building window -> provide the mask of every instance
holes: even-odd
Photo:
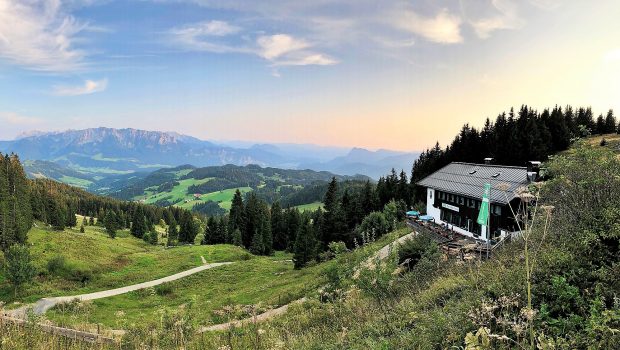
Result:
[[[465,198],[461,196],[459,196],[459,203],[457,204],[462,205],[466,204],[465,203]]]
[[[502,210],[501,206],[494,205],[493,207],[492,205],[492,210],[493,214],[497,215],[501,215],[502,211],[501,208]]]

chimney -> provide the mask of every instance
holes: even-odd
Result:
[[[528,161],[527,164],[527,176],[529,181],[532,182],[539,181],[540,173],[540,168],[541,162],[539,161]]]
[[[484,159],[484,164],[489,165],[493,163],[493,158],[489,157],[485,158]]]

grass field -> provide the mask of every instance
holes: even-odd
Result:
[[[108,289],[156,279],[201,265],[201,255],[209,262],[236,261],[250,256],[246,251],[238,247],[228,245],[208,246],[185,246],[166,249],[162,246],[152,246],[130,235],[126,230],[119,231],[115,239],[109,238],[104,229],[96,226],[86,226],[86,233],[80,233],[78,228],[56,231],[47,228],[35,227],[29,232],[28,243],[39,274],[34,283],[26,286],[21,290],[18,299],[25,302],[33,302],[43,297],[79,294]],[[3,271],[0,271],[0,301],[14,302],[13,289],[5,280]],[[67,267],[62,273],[52,274],[47,271],[47,264],[53,257],[64,256]],[[85,284],[80,280],[87,277]]]
[[[249,316],[241,311],[245,305],[255,305],[260,313],[266,306],[279,306],[316,292],[318,288],[326,283],[325,271],[342,261],[333,260],[298,270],[293,269],[290,253],[277,252],[275,256],[267,257],[255,257],[250,260],[237,261],[233,264],[203,271],[191,276],[153,288],[84,303],[77,313],[74,308],[59,306],[47,312],[45,316],[56,324],[84,329],[96,329],[96,324],[102,324],[104,328],[123,329],[137,324],[157,321],[164,310],[184,309],[198,325],[206,325],[222,323],[235,318],[244,318]],[[363,248],[347,254],[350,256],[349,263],[356,266],[374,251],[410,231],[403,229],[394,232]],[[224,317],[220,312],[225,306],[238,311]]]
[[[93,182],[89,180],[70,176],[64,175],[59,180],[64,183],[75,186],[83,188],[86,188],[92,184]]]
[[[135,197],[136,200],[145,199],[145,203],[149,204],[153,204],[161,200],[167,200],[174,203],[176,202],[175,206],[187,209],[192,209],[195,204],[207,201],[212,201],[218,203],[221,208],[228,210],[230,209],[233,196],[237,189],[229,189],[203,194],[199,199],[195,198],[193,194],[188,194],[188,190],[190,186],[205,183],[211,180],[211,178],[199,179],[188,179],[178,180],[179,184],[169,191],[157,193],[147,190],[146,196],[141,196]],[[177,176],[179,177],[188,173],[192,169],[188,169],[178,172]],[[243,187],[238,189],[243,193],[251,191],[251,187]]]
[[[311,203],[302,205],[300,205],[294,207],[301,211],[314,211],[318,209],[323,207],[323,203],[321,202],[315,202]]]

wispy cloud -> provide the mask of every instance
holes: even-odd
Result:
[[[108,83],[108,79],[96,80],[98,81],[90,80],[86,80],[83,85],[76,86],[72,86],[58,85],[53,87],[53,94],[57,96],[76,96],[81,95],[90,94],[103,91],[107,88]]]
[[[494,31],[504,29],[515,29],[519,28],[524,24],[524,20],[519,16],[517,4],[509,0],[492,0],[493,13],[484,17],[476,19],[471,19],[469,22],[474,29],[479,38],[485,39],[489,38]]]
[[[74,70],[81,66],[86,53],[74,47],[75,36],[88,26],[78,21],[73,17],[62,12],[60,0],[42,0],[22,1],[0,0],[0,57],[14,64],[34,70],[53,72],[58,72]]]
[[[337,64],[338,61],[324,54],[313,52],[308,50],[312,45],[304,40],[295,38],[286,34],[277,34],[268,36],[262,36],[257,39],[258,48],[258,54],[262,57],[270,61],[275,65],[280,66],[324,65],[330,65]]]
[[[411,9],[406,9],[398,13],[394,13],[394,24],[398,27],[420,36],[432,42],[444,44],[452,44],[464,42],[461,33],[461,29],[462,19],[458,15],[450,13],[447,9],[443,9],[434,16],[429,17],[420,15]]]
[[[272,35],[260,35],[253,39],[248,39],[251,34],[246,33],[243,40],[236,36],[230,40],[225,40],[236,34],[241,34],[242,28],[223,21],[205,21],[171,29],[169,33],[173,44],[180,46],[188,50],[221,53],[239,53],[255,55],[267,60],[275,66],[325,65],[335,64],[339,62],[325,54],[312,51],[313,44],[306,40],[287,34],[280,33]]]
[[[12,112],[0,112],[0,119],[4,122],[12,125],[23,126],[30,126],[42,123],[42,120],[38,118],[27,116]]]

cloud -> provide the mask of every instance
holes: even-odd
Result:
[[[492,0],[491,2],[494,12],[493,14],[477,19],[468,21],[475,31],[478,37],[485,39],[489,38],[494,31],[504,29],[515,29],[519,28],[524,24],[524,20],[519,17],[517,5],[509,0]]]
[[[262,36],[257,39],[257,43],[260,49],[259,54],[267,60],[273,60],[287,53],[304,49],[310,46],[306,41],[294,38],[292,36],[284,34],[275,34],[277,35]]]
[[[41,123],[42,121],[41,119],[22,115],[12,112],[0,112],[0,120],[6,123],[13,125],[35,125]]]
[[[206,21],[172,29],[171,32],[179,37],[186,38],[196,39],[202,36],[225,36],[239,32],[241,28],[230,24],[224,21],[214,20]]]
[[[81,66],[85,56],[85,52],[75,48],[74,43],[76,35],[87,27],[71,16],[63,14],[59,0],[42,0],[22,1],[0,0],[0,57],[10,62],[33,70],[53,72],[58,72],[74,70]]]
[[[419,14],[410,9],[405,9],[394,14],[394,24],[399,28],[410,32],[420,36],[429,41],[444,44],[452,44],[464,42],[460,29],[462,21],[458,15],[451,14],[447,9],[442,9],[433,17],[426,17]]]
[[[327,65],[335,64],[339,62],[325,54],[315,52],[310,50],[314,45],[306,40],[282,33],[271,35],[260,35],[251,40],[251,35],[246,34],[240,39],[234,34],[241,34],[242,28],[223,21],[205,21],[174,28],[168,31],[172,43],[187,50],[220,53],[238,53],[256,55],[270,62],[275,66]]]
[[[76,96],[81,95],[90,94],[103,91],[107,88],[108,80],[106,79],[96,81],[92,80],[86,80],[83,85],[77,86],[66,86],[62,85],[58,86],[54,86],[53,90],[53,94],[57,96]]]
[[[232,25],[224,21],[213,20],[190,24],[179,27],[175,27],[168,31],[169,39],[174,45],[179,46],[192,51],[203,51],[219,53],[242,52],[247,52],[247,48],[231,46],[221,39],[221,38],[241,32],[242,28]]]
[[[337,64],[338,61],[324,54],[314,52],[305,50],[313,46],[305,40],[295,38],[286,34],[274,34],[276,35],[261,36],[257,39],[258,51],[258,55],[272,62],[276,66],[293,66],[316,65],[330,65]]]

